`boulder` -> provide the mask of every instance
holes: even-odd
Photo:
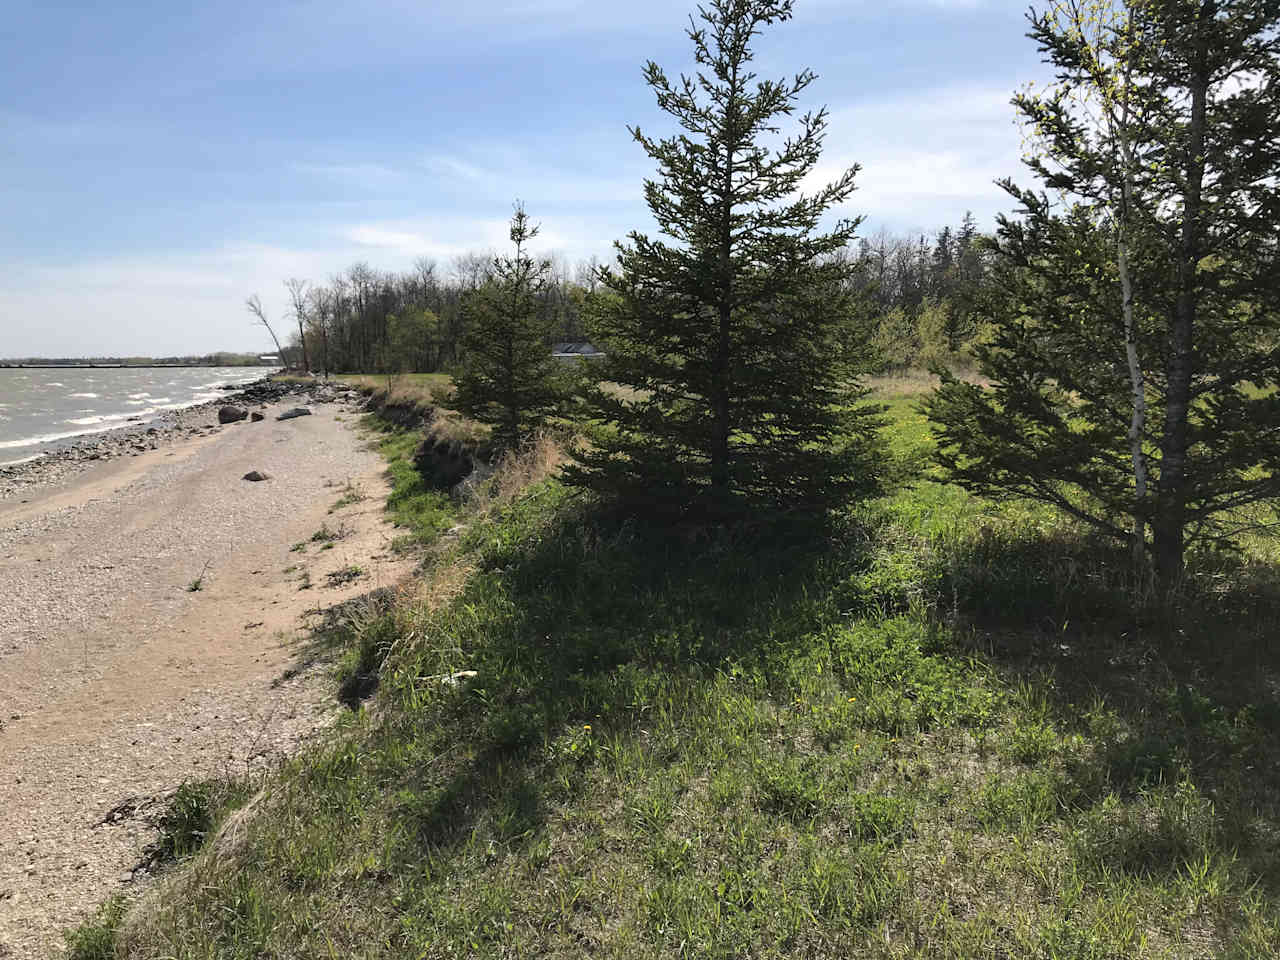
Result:
[[[286,411],[278,415],[276,419],[280,421],[311,415],[312,411],[304,407],[298,407]]]
[[[264,472],[255,470],[244,475],[243,480],[253,482],[259,482],[271,479],[270,475]]]
[[[251,422],[260,422],[265,420],[265,416],[260,412],[255,411],[251,413]]]
[[[218,419],[220,424],[227,424],[237,422],[246,419],[249,412],[242,408],[233,406],[224,406],[219,410]]]

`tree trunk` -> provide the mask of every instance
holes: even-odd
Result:
[[[1138,352],[1133,310],[1133,292],[1129,260],[1128,241],[1122,229],[1119,244],[1118,266],[1122,289],[1126,355],[1129,369],[1133,405],[1131,422],[1128,436],[1135,483],[1135,507],[1131,548],[1135,572],[1140,574],[1146,564],[1146,527],[1144,513],[1148,490],[1148,479],[1143,444],[1146,426],[1145,382]]]
[[[1190,81],[1191,115],[1186,146],[1186,182],[1178,276],[1179,288],[1170,336],[1164,430],[1162,436],[1159,513],[1153,526],[1157,569],[1162,587],[1172,589],[1181,580],[1184,558],[1184,533],[1187,496],[1186,482],[1191,391],[1194,368],[1194,342],[1197,313],[1197,275],[1201,244],[1202,193],[1205,169],[1206,112],[1209,81],[1207,42],[1202,36],[1197,45],[1197,58]],[[1215,5],[1211,0],[1201,7],[1201,21],[1213,19]]]
[[[1119,147],[1124,170],[1121,213],[1118,219],[1118,270],[1121,286],[1126,358],[1129,372],[1132,402],[1132,415],[1128,436],[1135,483],[1135,498],[1131,550],[1135,575],[1142,576],[1146,568],[1146,509],[1148,493],[1148,475],[1146,458],[1143,448],[1146,431],[1147,415],[1145,378],[1138,349],[1137,334],[1134,316],[1134,296],[1130,259],[1129,225],[1133,210],[1135,160],[1129,138],[1130,109],[1129,102],[1131,80],[1126,70],[1123,79],[1124,98],[1117,127],[1120,139]]]
[[[718,325],[713,400],[715,421],[712,434],[710,476],[713,492],[720,498],[727,498],[730,487],[730,450],[731,336],[733,284],[732,269],[732,220],[734,189],[733,181],[736,140],[731,126],[736,120],[737,64],[732,69],[730,97],[725,109],[725,151],[725,164],[719,244],[720,285],[718,311]]]
[[[730,309],[722,305],[720,312],[716,365],[716,382],[714,392],[714,409],[715,421],[712,439],[710,476],[713,489],[721,494],[727,493],[730,484],[729,449],[730,419],[728,378]]]
[[[298,322],[300,343],[302,358],[302,369],[304,373],[310,373],[309,359],[306,342],[303,319],[299,317]]]

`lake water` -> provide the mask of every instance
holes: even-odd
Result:
[[[110,430],[134,420],[147,421],[167,411],[179,409],[221,397],[220,386],[252,382],[274,372],[275,368],[227,367],[222,368],[188,367],[184,368],[82,368],[26,369],[0,368],[0,465],[31,459],[78,436]]]

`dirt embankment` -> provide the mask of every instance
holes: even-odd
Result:
[[[0,505],[0,921],[0,957],[37,958],[58,952],[62,931],[114,893],[136,893],[151,881],[142,864],[162,798],[184,780],[247,772],[273,762],[336,713],[332,684],[325,671],[308,667],[304,639],[316,613],[406,577],[413,563],[388,549],[394,533],[382,517],[386,491],[382,460],[351,428],[363,397],[316,406],[313,415],[280,422],[273,415],[299,402],[291,396],[265,410],[265,420],[174,433],[168,443],[79,469],[67,483],[28,486]],[[254,469],[272,477],[256,484],[241,478]]]

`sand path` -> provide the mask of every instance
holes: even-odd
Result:
[[[308,614],[402,579],[413,564],[388,550],[394,532],[382,518],[386,492],[382,461],[350,427],[356,415],[344,406],[322,405],[312,417],[243,424],[88,471],[65,486],[26,493],[29,502],[0,504],[0,958],[41,958],[61,951],[61,933],[115,892],[137,893],[152,878],[138,868],[165,795],[185,779],[241,773],[274,761],[335,714],[332,683],[323,668],[296,671]],[[363,569],[354,581],[335,586],[327,575],[355,564]],[[324,525],[341,535],[327,551],[309,538]],[[267,471],[273,479],[257,484],[240,479],[249,470]],[[353,490],[365,498],[330,510]]]

